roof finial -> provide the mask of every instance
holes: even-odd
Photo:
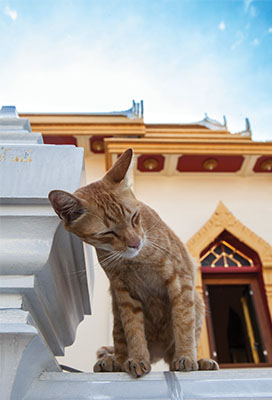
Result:
[[[204,126],[209,129],[214,130],[226,130],[226,120],[225,116],[223,117],[224,121],[224,124],[221,123],[217,121],[210,118],[206,112],[204,114],[205,116],[203,120],[197,123],[200,125]]]
[[[245,118],[245,125],[246,125],[244,130],[237,133],[239,135],[243,136],[247,136],[251,137],[252,133],[250,123],[248,118]]]
[[[143,104],[143,100],[139,101],[141,102],[139,103],[134,100],[132,102],[132,108],[129,110],[127,110],[127,114],[130,114],[132,118],[143,118],[143,109],[144,111]]]
[[[246,127],[246,131],[247,131],[251,134],[252,133],[250,123],[248,118],[245,118]]]
[[[140,117],[143,118],[144,116],[144,103],[142,99],[140,103],[141,107],[141,113]]]
[[[227,130],[227,120],[225,115],[223,115],[224,126]]]

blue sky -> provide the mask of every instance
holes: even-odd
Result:
[[[205,111],[210,117],[221,121],[226,114],[229,129],[233,132],[243,130],[245,116],[250,118],[254,140],[272,140],[272,0],[219,0],[215,1],[195,0],[87,0],[0,0],[0,105],[16,105],[19,112],[88,112],[122,110],[130,107],[132,99],[145,101],[145,122],[191,122],[203,119]]]

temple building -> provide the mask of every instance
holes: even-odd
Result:
[[[84,148],[84,156],[86,181],[81,184],[90,183],[101,178],[121,153],[128,148],[133,148],[135,156],[132,184],[136,197],[154,208],[187,246],[198,263],[197,288],[204,297],[207,310],[199,347],[199,357],[211,357],[217,360],[222,368],[272,366],[272,197],[272,142],[257,142],[252,139],[249,121],[241,132],[229,133],[225,117],[222,123],[212,120],[207,116],[198,122],[175,124],[149,124],[144,122],[143,103],[133,103],[132,108],[123,112],[76,114],[20,114],[21,118],[29,119],[32,131],[42,133],[44,144],[73,145]],[[91,370],[95,360],[96,349],[103,345],[111,344],[112,317],[107,279],[98,263],[94,260],[95,279],[92,308],[92,316],[86,317],[79,328],[76,343],[66,351],[65,363],[80,369]]]

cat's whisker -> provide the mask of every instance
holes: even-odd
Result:
[[[166,254],[169,258],[174,259],[181,261],[180,257],[178,257],[169,251],[170,250],[166,248],[153,241],[148,238],[146,238],[147,243],[152,247],[157,250],[163,253],[164,254]]]
[[[70,272],[64,271],[59,271],[57,272],[58,274],[68,276],[72,278],[70,279],[74,279],[79,276],[86,274],[86,269],[83,269],[74,271]],[[97,270],[101,270],[101,262],[98,261],[94,264],[92,265],[87,269],[91,272],[93,272]],[[109,256],[105,257],[105,262],[106,260],[113,256],[112,252]]]
[[[102,266],[108,274],[111,274],[114,270],[114,269],[119,261],[123,258],[123,253],[119,251],[116,251],[109,260],[108,259],[106,265],[101,263]]]
[[[151,227],[144,231],[146,233],[147,233],[153,229],[160,223],[160,219],[157,219],[157,220]]]
[[[87,275],[87,271],[86,269],[83,269],[79,270],[70,272],[62,271],[58,271],[59,276],[60,275],[63,275],[68,277],[71,279],[75,279],[82,276]],[[90,267],[89,270],[91,272],[95,271],[96,270],[100,270],[101,268],[101,267],[98,261],[97,263]]]
[[[84,273],[85,272],[87,271],[85,269],[81,269],[83,270],[80,270],[69,272],[58,271],[58,275],[59,274],[70,276]]]
[[[106,262],[110,261],[116,257],[119,252],[118,252],[114,251],[116,252],[110,253],[110,255],[100,260],[101,262],[101,264],[108,263]]]
[[[81,279],[82,276],[83,278],[85,274],[86,276],[86,271],[82,271],[76,272],[77,271],[70,273],[61,273],[58,275],[65,276],[66,279],[72,280]]]
[[[114,262],[115,262],[121,258],[121,253],[120,251],[116,251],[112,253],[107,257],[103,259],[101,259],[101,264],[103,267],[107,267]]]
[[[111,260],[114,256],[114,254],[109,254],[111,255],[104,258],[105,259],[100,259],[100,261],[99,261],[102,266],[105,264],[107,264],[107,262]]]
[[[123,253],[120,251],[118,251],[114,260],[116,262],[123,258]]]
[[[146,239],[147,244],[148,244],[153,247],[157,249],[162,251],[170,253],[169,252],[169,250],[159,245],[155,242],[147,238]]]

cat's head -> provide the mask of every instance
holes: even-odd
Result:
[[[144,243],[144,232],[141,225],[141,216],[139,210],[139,204],[128,184],[128,171],[132,162],[133,153],[132,149],[128,149],[120,156],[113,166],[100,181],[95,182],[79,189],[73,194],[60,190],[54,190],[49,193],[49,199],[55,211],[63,221],[66,229],[74,233],[84,241],[100,249],[113,253],[125,258],[134,258],[141,250]]]

